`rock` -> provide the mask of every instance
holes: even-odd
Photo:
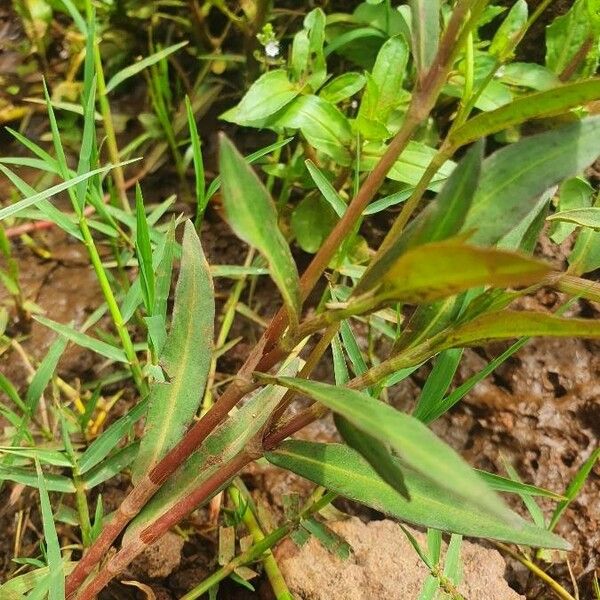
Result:
[[[303,600],[329,600],[335,596],[336,600],[417,600],[424,581],[428,574],[427,569],[417,555],[398,524],[390,520],[375,521],[365,524],[356,517],[347,520],[333,523],[329,525],[352,546],[353,553],[348,560],[342,560],[329,553],[316,539],[312,538],[299,550],[289,539],[278,548],[276,554],[285,579],[294,596]],[[518,600],[524,598],[510,588],[504,578],[505,562],[498,552],[464,540],[461,549],[461,560],[463,575],[459,590],[466,600]],[[422,546],[426,544],[425,535],[419,531],[410,530]]]
[[[129,571],[141,579],[156,579],[168,577],[180,564],[181,560],[181,552],[185,541],[179,536],[172,532],[167,532],[161,539],[142,553],[132,564]]]

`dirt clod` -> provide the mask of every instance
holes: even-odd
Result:
[[[172,532],[167,532],[158,542],[151,546],[146,550],[133,562],[130,570],[138,577],[143,578],[157,579],[168,577],[179,565],[181,561],[181,554],[184,543],[184,539]]]
[[[297,598],[304,600],[330,600],[334,591],[337,600],[401,600],[418,597],[424,581],[428,574],[427,569],[418,557],[398,524],[390,520],[373,521],[366,524],[357,518],[334,523],[330,526],[352,546],[353,553],[348,560],[342,560],[331,554],[313,538],[299,550],[292,542],[283,543],[278,550],[279,562],[288,585]],[[516,600],[524,598],[509,588],[504,578],[505,562],[497,551],[464,540],[461,549],[461,556],[463,564],[463,577],[458,589],[465,599]],[[411,530],[421,545],[425,543],[425,534]]]

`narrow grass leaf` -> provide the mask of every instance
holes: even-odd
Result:
[[[155,288],[154,271],[152,259],[152,250],[148,223],[146,217],[143,196],[139,182],[136,186],[136,252],[138,259],[142,294],[147,313],[151,316],[153,313],[155,298]]]
[[[193,419],[201,399],[212,357],[214,320],[214,292],[209,270],[200,242],[191,221],[186,221],[182,249],[181,269],[176,288],[174,308],[170,330],[159,361],[166,374],[167,382],[154,384],[151,389],[145,434],[142,439],[139,453],[133,467],[134,480],[138,480],[177,443]]]
[[[36,472],[25,468],[9,466],[11,467],[0,467],[0,481],[6,480],[11,481],[32,487],[37,488],[39,484],[38,478]],[[49,491],[65,493],[75,493],[75,487],[71,479],[65,476],[50,474],[45,474],[44,477],[46,488]]]
[[[93,468],[86,472],[83,482],[84,487],[89,490],[95,487],[120,473],[125,469],[130,466],[137,454],[139,449],[139,442],[135,442],[117,451],[111,456]]]
[[[496,491],[516,494],[549,498],[553,500],[561,500],[565,498],[562,495],[533,485],[525,484],[521,482],[484,471],[475,470],[484,480],[488,486]]]
[[[207,204],[206,197],[206,189],[204,165],[200,139],[192,106],[188,96],[185,96],[185,102],[191,145],[195,176],[196,208],[196,213],[194,222],[197,229],[200,224]]]
[[[32,317],[41,324],[58,333],[62,336],[82,347],[87,348],[113,361],[127,363],[128,361],[124,351],[117,347],[87,335],[67,325],[61,324],[39,315]]]
[[[187,45],[189,41],[185,41],[170,46],[159,51],[123,69],[115,74],[106,84],[106,93],[110,93],[126,80],[136,75],[145,69],[157,63]]]
[[[41,463],[49,464],[49,465],[69,468],[72,467],[72,461],[66,457],[64,453],[58,450],[54,450],[45,448],[34,448],[7,446],[0,446],[0,454],[4,453],[30,459],[37,459]]]
[[[66,348],[68,341],[65,337],[59,336],[51,345],[47,353],[37,369],[29,385],[26,395],[26,403],[28,412],[33,414],[40,398],[48,384],[51,380],[60,359]]]
[[[292,471],[330,490],[373,508],[399,520],[419,525],[475,537],[495,539],[524,545],[568,549],[570,545],[561,538],[522,519],[513,512],[503,517],[484,509],[471,498],[464,499],[435,484],[429,479],[409,469],[405,470],[405,480],[411,499],[406,499],[380,478],[372,467],[355,451],[341,444],[325,444],[295,440],[285,441],[277,450],[266,453],[266,458],[275,465]]]
[[[43,473],[39,462],[36,462],[36,466],[41,508],[42,520],[44,535],[47,551],[47,561],[49,569],[49,585],[48,600],[64,600],[65,596],[65,576],[60,546],[54,522],[54,519]]]
[[[90,444],[81,456],[78,462],[79,470],[80,474],[84,474],[97,465],[115,448],[123,437],[132,430],[134,423],[144,416],[146,412],[148,404],[148,400],[144,399],[137,404],[126,414],[113,423],[98,437]]]
[[[340,197],[331,183],[327,178],[309,158],[305,163],[305,164],[314,182],[325,199],[332,207],[338,216],[338,217],[342,217],[347,207],[344,201]]]
[[[297,325],[301,306],[301,297],[298,273],[288,245],[279,229],[276,210],[267,190],[243,157],[226,137],[222,135],[220,147],[220,168],[223,179],[223,199],[228,221],[237,236],[258,249],[267,259],[272,277],[278,287],[288,311],[289,321],[293,329]]]
[[[494,494],[489,489],[462,458],[418,420],[360,391],[294,378],[278,377],[274,381],[295,391],[309,396],[341,415],[355,427],[391,448],[400,457],[401,462],[456,495],[467,498],[499,516],[505,515],[507,510],[499,498]]]

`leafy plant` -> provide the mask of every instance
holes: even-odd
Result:
[[[191,100],[183,101],[181,131],[187,126],[195,179],[195,222],[198,227],[219,189],[226,220],[236,235],[251,247],[245,265],[208,266],[194,225],[187,219],[181,244],[176,241],[177,222],[159,222],[171,201],[146,207],[141,186],[136,189],[135,215],[131,214],[107,94],[148,67],[152,102],[181,178],[187,165],[178,140],[166,60],[184,44],[167,46],[118,72],[105,84],[91,9],[85,22],[70,3],[65,5],[87,40],[81,107],[83,125],[78,168],[69,167],[50,95],[46,95],[54,155],[14,132],[16,136],[61,183],[37,193],[5,165],[0,166],[24,198],[0,210],[0,219],[27,217],[48,219],[85,245],[116,335],[91,335],[72,326],[36,317],[61,336],[24,404],[6,382],[2,385],[22,415],[23,431],[5,450],[0,477],[40,488],[51,576],[65,568],[52,531],[47,491],[75,494],[85,552],[66,581],[66,596],[91,600],[134,558],[197,507],[228,488],[231,501],[253,536],[253,544],[236,557],[224,540],[220,569],[185,597],[196,598],[230,575],[240,581],[240,568],[262,558],[278,598],[290,597],[268,550],[287,535],[313,535],[330,548],[345,548],[315,516],[339,494],[430,531],[431,545],[427,552],[415,546],[431,573],[421,597],[430,599],[437,589],[456,590],[458,550],[462,534],[530,547],[569,550],[569,543],[551,531],[598,458],[595,453],[564,496],[472,468],[428,427],[522,344],[521,340],[464,385],[448,393],[465,348],[497,340],[539,336],[600,338],[600,322],[514,308],[513,302],[544,287],[598,301],[600,287],[579,277],[599,265],[598,211],[583,172],[600,154],[600,119],[588,107],[600,98],[600,80],[588,77],[596,48],[581,24],[581,12],[594,4],[579,0],[564,18],[578,26],[579,46],[564,46],[563,20],[549,27],[547,66],[528,67],[511,62],[516,46],[544,8],[529,16],[526,2],[516,2],[490,40],[484,37],[487,23],[501,12],[483,0],[458,0],[454,5],[416,0],[395,10],[389,1],[363,3],[348,18],[327,20],[320,7],[309,12],[291,41],[288,60],[269,61],[237,105],[221,116],[239,126],[272,130],[278,141],[246,158],[224,134],[219,141],[219,176],[207,187],[201,143]],[[73,430],[86,436],[96,397],[80,414],[57,405],[54,419],[62,434],[63,447],[22,446],[26,426],[68,340],[127,367],[140,401],[81,451],[70,443]],[[244,467],[262,457],[328,490],[302,509],[289,510],[284,523],[268,534],[244,504],[244,489],[232,483]],[[284,304],[213,403],[216,360],[226,349],[235,307],[261,319],[239,303],[246,276],[270,275]],[[86,491],[131,466],[133,489],[110,519],[103,519],[101,502],[92,524]],[[412,415],[386,403],[386,390],[428,361],[435,362]],[[498,492],[542,496],[559,502],[550,526],[522,519],[506,505]],[[566,274],[532,256],[547,217],[552,223],[551,239],[559,243],[572,234],[576,239]],[[331,410],[343,443],[324,444],[288,438]],[[230,294],[216,348],[214,338],[215,296],[211,279],[218,274],[240,278]],[[360,319],[389,342],[389,354],[363,353],[352,326]],[[390,208],[400,208],[380,245],[364,236],[363,222]],[[222,2],[213,4],[253,40],[267,13],[237,18]],[[331,347],[336,386],[311,379],[311,372]],[[95,125],[97,95],[112,163],[102,167]],[[111,242],[116,270],[114,274],[101,259],[92,228]],[[300,276],[290,244],[293,238],[314,257]],[[105,175],[112,172],[122,207],[103,203]],[[181,258],[170,325],[166,314],[173,264]],[[47,200],[66,190],[73,212],[60,211]],[[444,568],[439,565],[441,536],[432,530],[452,534]],[[309,398],[309,406],[295,415],[287,411],[296,394]],[[352,69],[333,77],[333,58],[354,62]],[[69,470],[69,475],[42,474],[37,461]],[[125,529],[121,549],[102,565],[106,552]],[[250,163],[267,156],[265,184]],[[146,416],[142,440],[133,439],[132,424]],[[124,265],[137,268],[134,282],[118,277]],[[266,48],[278,39],[265,27],[260,37]],[[559,185],[559,203],[552,216],[554,191]],[[443,113],[448,123],[438,128],[435,120]],[[143,342],[134,343],[133,324]]]

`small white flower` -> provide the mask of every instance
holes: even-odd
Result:
[[[278,57],[280,50],[279,41],[275,40],[270,40],[265,46],[265,52],[266,56],[273,58]]]
[[[351,104],[351,108],[354,109],[356,109],[358,106],[358,101],[356,100],[352,100]]]

